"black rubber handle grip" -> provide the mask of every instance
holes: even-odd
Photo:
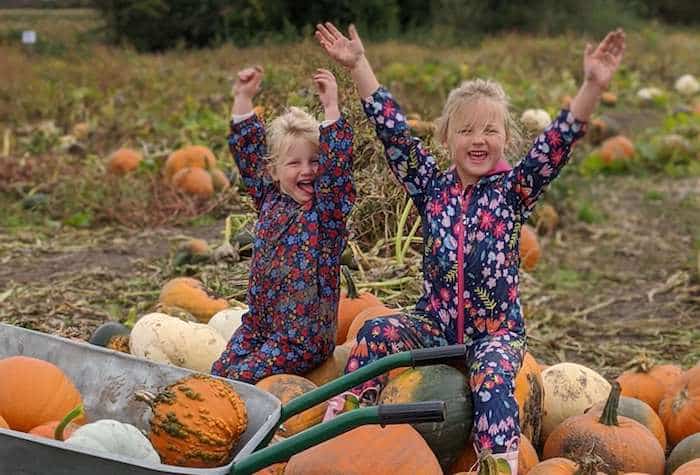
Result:
[[[450,362],[455,360],[464,362],[467,354],[467,346],[462,344],[461,344],[447,346],[426,348],[411,350],[411,354],[413,362],[413,366],[423,366]]]
[[[442,401],[426,401],[406,404],[390,404],[378,406],[378,413],[381,425],[409,423],[436,422],[443,422],[445,419],[445,403]]]

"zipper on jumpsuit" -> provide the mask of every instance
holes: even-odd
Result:
[[[466,227],[466,212],[468,208],[474,185],[470,185],[464,201],[462,198],[463,194],[459,196],[460,210],[460,222],[458,240],[458,250],[457,254],[458,268],[458,278],[457,276],[458,292],[457,327],[456,329],[457,343],[464,344],[464,251]]]

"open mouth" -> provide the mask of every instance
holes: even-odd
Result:
[[[485,151],[469,151],[468,156],[470,161],[476,163],[482,163],[487,160],[488,155],[489,154]]]
[[[313,194],[314,190],[313,184],[313,180],[302,180],[297,183],[298,188],[299,188],[303,191],[309,194]]]

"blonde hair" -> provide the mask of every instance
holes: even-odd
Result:
[[[522,133],[518,124],[511,114],[509,108],[509,100],[504,90],[500,84],[491,80],[475,79],[462,82],[462,84],[450,92],[443,108],[442,114],[437,120],[437,125],[435,133],[435,138],[441,145],[447,142],[450,123],[456,113],[465,104],[482,99],[493,101],[502,111],[506,135],[505,150],[506,157],[515,156],[519,151],[522,141]]]
[[[273,120],[270,124],[267,131],[267,140],[268,152],[266,159],[268,168],[273,167],[277,164],[282,154],[284,154],[288,146],[290,139],[299,138],[306,139],[317,147],[319,146],[319,122],[311,115],[302,109],[297,107],[290,107],[284,113]]]

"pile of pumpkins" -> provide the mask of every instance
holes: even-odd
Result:
[[[88,423],[83,407],[82,396],[70,378],[57,366],[41,359],[24,356],[11,356],[0,361],[0,427],[61,441],[71,447],[130,458],[139,463],[164,464],[188,467],[216,467],[230,463],[233,449],[246,429],[248,421],[245,404],[233,388],[221,380],[200,374],[188,376],[166,387],[156,394],[142,393],[139,398],[150,405],[152,412],[149,424],[148,438],[134,425],[110,419],[102,419]]]
[[[189,145],[176,150],[169,155],[163,167],[163,176],[165,183],[180,192],[204,199],[210,198],[217,191],[222,191],[230,188],[230,181],[224,172],[218,167],[216,157],[208,147],[200,145]],[[125,147],[114,151],[110,156],[107,163],[107,170],[114,175],[124,175],[135,171],[143,160],[143,156],[139,151]]]

